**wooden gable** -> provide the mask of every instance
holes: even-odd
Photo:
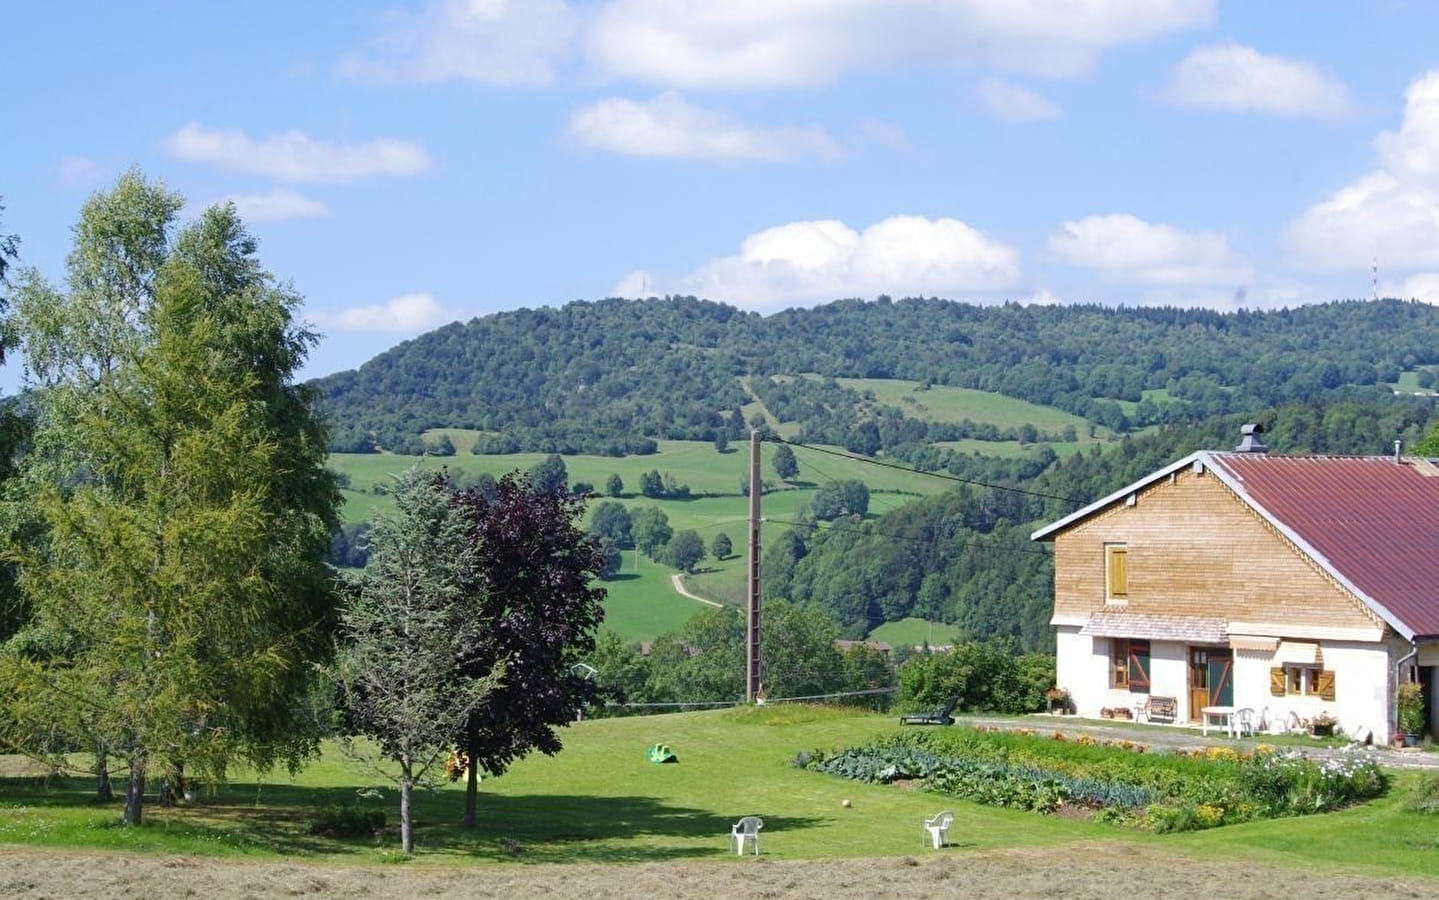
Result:
[[[1376,616],[1210,473],[1193,466],[1173,472],[1055,532],[1055,617],[1075,619],[1106,610],[1121,610],[1141,615],[1219,617],[1232,622],[1290,623],[1307,627],[1374,630],[1380,623]],[[1115,546],[1124,547],[1125,595],[1116,598],[1109,590],[1109,559]]]

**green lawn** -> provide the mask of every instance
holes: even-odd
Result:
[[[1417,775],[1402,775],[1389,797],[1331,815],[1261,821],[1192,833],[1159,836],[1073,818],[1018,812],[897,787],[856,783],[792,767],[795,752],[865,743],[900,727],[891,716],[799,706],[773,706],[581,722],[564,731],[565,750],[553,758],[535,754],[482,785],[478,829],[458,828],[463,792],[455,784],[419,794],[417,805],[419,861],[466,865],[512,860],[519,851],[526,862],[734,860],[726,841],[730,824],[746,813],[764,817],[763,856],[772,860],[902,856],[920,853],[922,818],[947,807],[957,815],[951,835],[955,855],[994,849],[1126,844],[1230,862],[1270,863],[1322,873],[1340,871],[1439,878],[1434,818],[1402,809],[1402,801]],[[147,808],[147,828],[116,828],[119,804],[96,805],[89,780],[0,777],[0,843],[105,848],[187,854],[369,862],[393,860],[397,838],[338,840],[304,833],[311,809],[321,804],[350,803],[384,810],[394,822],[395,794],[329,748],[324,759],[291,779],[280,774],[260,783],[245,772],[192,808]],[[680,757],[677,765],[653,765],[644,758],[646,746],[666,742]],[[15,759],[0,759],[13,772]]]
[[[671,582],[673,570],[632,551],[625,551],[620,575],[603,583],[607,593],[603,628],[614,631],[628,641],[648,641],[661,634],[679,630],[702,605],[675,592]]]
[[[888,622],[872,630],[868,636],[869,639],[888,643],[895,648],[921,646],[927,643],[931,646],[954,644],[958,642],[958,634],[956,626],[915,617],[908,617],[898,621]]]

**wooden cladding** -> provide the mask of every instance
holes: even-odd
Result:
[[[1117,504],[1078,522],[1055,535],[1055,612],[1062,616],[1086,616],[1109,606],[1150,615],[1212,617],[1245,622],[1292,622],[1331,629],[1374,629],[1375,623],[1359,601],[1330,580],[1214,478],[1202,478],[1185,471],[1143,490],[1135,507]]]

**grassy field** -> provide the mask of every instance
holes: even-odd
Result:
[[[825,896],[822,871],[845,872],[852,890],[868,871],[897,872],[926,863],[930,890],[951,896],[981,871],[978,896],[1032,896],[1048,883],[1050,896],[1114,896],[1143,883],[1146,896],[1209,896],[1280,896],[1312,881],[1306,897],[1374,896],[1383,885],[1404,889],[1394,896],[1433,896],[1439,888],[1434,819],[1402,808],[1416,775],[1402,774],[1388,797],[1337,814],[1262,821],[1191,833],[1158,836],[1076,818],[989,807],[894,786],[858,784],[792,767],[795,752],[862,743],[901,727],[889,716],[798,706],[771,706],[652,717],[585,721],[565,730],[565,749],[555,757],[531,756],[482,786],[477,830],[459,828],[462,790],[452,784],[418,795],[418,858],[393,877],[463,879],[463,872],[485,871],[469,889],[502,883],[515,891],[519,875],[500,863],[564,864],[572,878],[602,878],[592,889],[558,888],[562,896],[625,896],[635,885],[630,864],[665,867],[673,884],[659,895],[697,896],[734,867],[766,864],[747,878],[781,863],[819,879],[801,884],[782,877],[770,896]],[[324,863],[303,871],[336,886],[375,876],[373,867],[349,865],[397,861],[394,833],[348,840],[309,835],[305,827],[317,805],[349,802],[394,814],[395,794],[332,751],[297,777],[258,781],[243,772],[192,807],[148,808],[145,829],[117,828],[118,804],[96,805],[89,780],[15,778],[16,761],[4,759],[11,777],[0,778],[0,844],[11,845],[1,865],[17,858],[15,845],[150,854],[161,877],[166,860],[190,859],[176,875],[184,876],[196,857],[242,858],[257,879],[267,870],[248,866],[265,862]],[[44,857],[23,857],[34,869],[5,868],[6,896],[76,896],[75,888],[43,891]],[[735,858],[727,841],[730,824],[747,813],[764,817],[761,860]],[[950,847],[925,850],[920,821],[943,807],[956,813]],[[680,757],[677,765],[652,765],[643,756],[647,745],[666,742]],[[904,896],[919,896],[921,886],[905,880]],[[400,884],[382,879],[378,887],[396,891]],[[804,859],[828,864],[812,869],[799,865]],[[942,858],[957,866],[938,874]],[[1009,893],[985,892],[1003,883]]]
[[[870,639],[889,643],[892,647],[921,646],[927,643],[932,646],[957,643],[958,634],[955,626],[915,617],[908,617],[898,621],[888,622],[874,629],[869,635]]]
[[[719,455],[710,443],[661,441],[659,452],[650,456],[618,458],[583,456],[563,457],[571,482],[588,481],[602,491],[609,474],[618,472],[625,483],[625,495],[614,499],[631,510],[654,505],[664,510],[673,530],[697,530],[708,548],[718,532],[729,535],[736,555],[726,560],[707,559],[689,583],[693,592],[717,601],[740,603],[744,598],[745,549],[748,538],[748,499],[738,494],[741,476],[748,471],[748,446]],[[860,479],[871,488],[870,515],[877,515],[950,486],[943,479],[877,466],[812,448],[795,447],[800,473],[796,481],[762,496],[763,541],[776,540],[812,498],[819,485],[829,480]],[[391,506],[391,497],[373,492],[373,485],[388,483],[392,475],[415,465],[474,476],[485,472],[497,476],[516,470],[526,470],[545,457],[541,454],[477,455],[462,453],[450,458],[418,457],[387,454],[331,454],[329,466],[349,477],[351,488],[344,490],[343,518],[349,523],[369,519]],[[622,576],[605,584],[609,594],[606,625],[629,640],[648,640],[680,626],[699,606],[674,592],[670,579],[671,570],[627,552]],[[671,475],[700,495],[685,499],[651,499],[637,494],[641,475],[654,469]],[[771,460],[774,444],[763,446],[762,469],[765,478],[777,482]],[[458,447],[468,432],[446,430]]]
[[[921,391],[919,382],[894,379],[865,379],[841,378],[836,380],[843,386],[860,392],[871,391],[877,401],[900,408],[915,418],[933,422],[958,423],[966,419],[979,424],[992,424],[1001,429],[1031,424],[1042,431],[1057,433],[1070,424],[1081,434],[1086,434],[1090,423],[1086,419],[1058,409],[991,392],[939,385]]]

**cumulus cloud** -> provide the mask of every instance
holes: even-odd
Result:
[[[1210,23],[1215,0],[1073,0],[1061,4],[1046,0],[833,0],[829,2],[714,2],[710,0],[615,0],[600,9],[588,34],[588,52],[597,65],[610,73],[651,83],[683,88],[811,87],[832,82],[847,72],[897,67],[973,65],[1048,76],[1071,76],[1089,71],[1104,51]]]
[[[431,164],[428,152],[417,142],[386,138],[355,144],[338,144],[312,138],[300,131],[293,130],[261,139],[255,139],[238,130],[213,130],[192,121],[164,140],[161,146],[172,155],[188,161],[212,164],[231,170],[263,175],[291,182],[345,182],[373,176],[409,176],[425,172]]]
[[[688,103],[671,91],[645,103],[616,98],[601,101],[575,113],[569,123],[569,133],[584,146],[627,155],[729,161],[753,161],[774,162],[815,157],[829,160],[843,155],[839,144],[822,129],[755,129],[737,123],[718,113]]]
[[[435,327],[454,318],[427,293],[414,293],[400,296],[381,304],[351,307],[332,313],[317,312],[315,316],[321,325],[345,331],[416,332]]]
[[[746,307],[771,309],[856,296],[941,294],[946,295],[1011,287],[1019,278],[1018,252],[957,219],[895,216],[858,231],[837,220],[800,221],[769,228],[744,238],[737,255],[712,260],[681,280],[680,290]]]
[[[1417,78],[1407,89],[1404,118],[1398,131],[1381,133],[1375,141],[1381,167],[1364,175],[1302,213],[1286,227],[1284,243],[1298,266],[1317,271],[1337,271],[1368,267],[1376,256],[1382,266],[1404,269],[1430,269],[1439,266],[1439,69]]]
[[[283,188],[279,188],[264,194],[234,194],[223,198],[234,205],[241,218],[249,222],[276,222],[296,219],[325,217],[330,215],[330,210],[323,202]]]
[[[1231,249],[1223,235],[1211,232],[1186,232],[1168,225],[1150,223],[1128,214],[1111,214],[1067,222],[1048,241],[1049,250],[1060,260],[1071,265],[1094,269],[1107,281],[1168,286],[1245,284],[1253,278],[1252,268]]]
[[[541,85],[553,80],[554,64],[570,51],[578,17],[562,0],[433,0],[418,14],[392,14],[387,28],[363,51],[343,57],[339,65],[341,73],[354,79],[385,82],[436,83],[455,79],[493,85]]]
[[[1062,113],[1056,105],[1036,92],[997,78],[987,78],[976,87],[976,96],[983,109],[1001,120],[1014,123],[1032,122],[1060,117]]]
[[[1439,274],[1431,273],[1415,274],[1407,279],[1399,290],[1397,296],[1403,299],[1415,299],[1425,303],[1439,305]]]
[[[1169,101],[1178,105],[1290,116],[1335,119],[1345,115],[1352,109],[1348,89],[1342,84],[1327,76],[1311,63],[1263,54],[1252,48],[1230,42],[1197,49],[1178,65],[1164,93]]]

